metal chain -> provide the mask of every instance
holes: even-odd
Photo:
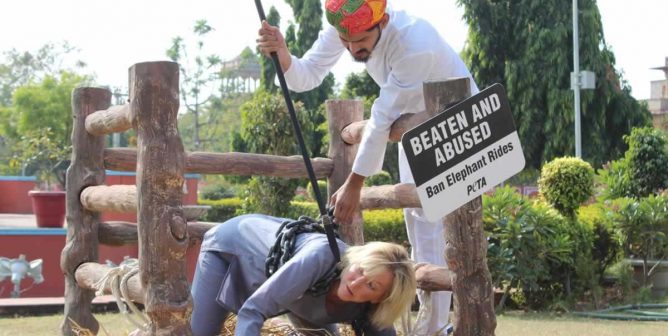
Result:
[[[284,221],[276,232],[277,239],[271,248],[265,262],[265,275],[269,278],[283,265],[289,261],[294,256],[297,236],[302,233],[315,233],[326,234],[325,229],[321,222],[307,216],[301,216],[295,221]],[[329,284],[340,275],[340,271],[336,267],[336,260],[333,265],[333,271],[328,272],[326,276],[318,280],[307,292],[315,296],[325,294],[329,288]]]

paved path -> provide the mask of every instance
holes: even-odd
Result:
[[[35,216],[32,214],[0,214],[0,228],[37,228]]]
[[[60,297],[45,297],[43,298],[0,298],[0,317],[9,317],[26,316],[63,314],[64,305],[64,298]],[[92,302],[92,310],[95,312],[117,312],[118,310],[114,297],[110,295],[95,297]]]

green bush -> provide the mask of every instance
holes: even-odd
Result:
[[[408,247],[409,245],[405,227],[402,209],[385,209],[381,210],[367,210],[363,211],[365,241],[381,241],[394,242]],[[220,200],[209,200],[201,199],[197,202],[201,205],[208,205],[212,207],[207,213],[203,220],[211,222],[223,222],[231,218],[245,213],[243,207],[241,198],[228,198]],[[292,201],[287,209],[285,218],[296,219],[300,216],[305,215],[316,219],[319,218],[319,210],[316,202],[302,202]]]
[[[574,217],[576,211],[581,204],[590,198],[593,194],[594,171],[590,164],[578,158],[568,157],[558,158],[546,164],[542,169],[539,181],[539,189],[541,194],[547,202],[563,215],[570,218]]]
[[[387,172],[386,171],[382,171],[377,174],[373,175],[372,175],[366,178],[364,182],[365,186],[378,186],[392,184],[392,179],[391,175]]]
[[[384,209],[382,210],[366,210],[362,212],[364,223],[364,237],[365,241],[381,241],[394,242],[409,247],[405,226],[402,209]],[[295,219],[302,215],[306,215],[315,218],[319,218],[319,210],[316,202],[300,202],[292,201],[288,218]]]
[[[204,205],[208,205],[212,207],[207,213],[203,220],[210,222],[223,222],[237,215],[239,211],[242,207],[242,200],[238,198],[225,198],[227,199],[215,200],[199,199],[197,204]]]
[[[363,211],[364,227],[364,237],[365,241],[381,241],[392,242],[406,246],[409,246],[402,209],[383,209],[381,210],[369,210]]]
[[[664,189],[668,188],[668,164],[668,141],[664,132],[652,127],[634,128],[630,134],[623,137],[629,147],[623,158],[612,162],[599,172],[599,180],[605,186],[601,196],[606,199],[612,199],[625,197],[640,198],[653,194],[658,194]]]
[[[327,202],[327,182],[323,180],[318,180],[317,182],[320,194],[326,204]],[[316,198],[312,183],[309,182],[307,186],[307,192],[311,200],[315,202]]]
[[[13,152],[13,156],[10,161],[10,167],[18,169],[23,169],[29,175],[35,175],[37,178],[37,186],[46,190],[51,190],[54,186],[58,185],[61,189],[65,187],[65,171],[69,164],[69,160],[71,153],[71,146],[60,143],[55,140],[55,132],[50,128],[43,128],[26,132],[14,145]]]
[[[668,197],[651,195],[650,196],[639,200],[627,199],[620,200],[621,206],[611,209],[612,214],[615,226],[621,237],[625,254],[629,257],[645,259],[660,259],[668,254]]]
[[[315,219],[318,219],[320,215],[319,209],[317,203],[313,202],[309,202],[291,201],[289,209],[285,217],[292,219],[297,219],[301,216],[308,216]]]
[[[581,207],[578,211],[578,220],[589,229],[592,235],[592,246],[591,255],[595,273],[598,277],[598,283],[602,285],[604,274],[613,264],[619,260],[621,249],[620,243],[612,222],[607,214],[608,209],[602,203],[596,203],[590,205]]]
[[[646,127],[633,129],[630,135],[623,137],[629,146],[624,158],[628,163],[629,174],[633,193],[632,197],[639,198],[654,194],[668,187],[668,150],[666,136],[662,131],[652,127]]]
[[[572,267],[573,263],[571,251],[574,246],[573,237],[566,232],[570,222],[552,208],[538,202],[533,202],[522,196],[510,186],[498,188],[490,195],[483,195],[483,223],[488,239],[488,265],[495,287],[504,289],[506,296],[515,290],[523,300],[522,304],[531,309],[545,309],[564,296],[564,275],[559,273],[566,267]]]
[[[607,164],[601,169],[597,171],[598,174],[596,178],[597,182],[601,185],[599,197],[604,200],[611,200],[624,197],[630,197],[633,193],[631,181],[628,171],[628,166],[627,161],[622,159],[613,161]]]
[[[212,183],[214,184],[209,184],[202,188],[200,192],[200,198],[208,200],[219,200],[227,198],[231,198],[235,197],[236,193],[235,189],[222,183]]]
[[[240,106],[241,121],[240,132],[240,137],[235,144],[243,148],[248,152],[282,156],[297,154],[299,149],[295,142],[294,131],[289,113],[282,95],[260,90],[255,90],[253,98]],[[296,179],[261,176],[255,176],[248,182],[244,197],[244,211],[248,213],[254,212],[278,216],[286,216],[289,208],[289,203],[294,197],[296,188],[302,182]],[[303,103],[295,103],[294,108],[302,130],[305,135],[313,134],[314,128],[313,121],[309,119],[308,113],[303,113]]]
[[[255,176],[250,179],[244,192],[243,209],[243,213],[259,213],[281,217],[289,217],[290,202],[294,197],[295,192],[299,180],[276,177]]]

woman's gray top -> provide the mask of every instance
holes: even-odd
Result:
[[[221,284],[217,300],[224,308],[237,314],[236,335],[259,335],[264,321],[268,318],[288,312],[316,326],[323,326],[339,322],[348,322],[361,317],[364,312],[365,304],[347,303],[337,308],[335,312],[327,312],[325,308],[325,295],[315,297],[305,292],[320,279],[334,271],[334,258],[327,241],[326,235],[318,233],[304,233],[297,236],[294,255],[268,279],[265,275],[265,260],[276,239],[276,233],[282,222],[289,219],[254,214],[236,217],[209,230],[205,235],[201,247],[201,251],[216,252],[229,263],[229,270]],[[364,335],[395,335],[394,330],[379,331],[375,330],[367,330]],[[347,247],[342,241],[336,240],[343,255]]]

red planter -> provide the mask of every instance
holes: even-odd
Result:
[[[65,191],[38,191],[34,190],[27,193],[31,197],[34,213],[36,217],[37,227],[63,228],[65,216]]]

